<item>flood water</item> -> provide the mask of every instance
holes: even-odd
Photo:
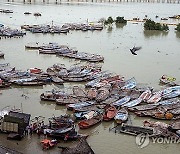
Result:
[[[56,63],[63,63],[68,66],[81,62],[70,59],[57,57],[54,55],[39,55],[37,51],[29,50],[25,50],[25,45],[30,42],[38,42],[43,43],[54,42],[76,48],[78,51],[102,54],[105,58],[105,62],[101,64],[104,70],[109,70],[114,73],[122,75],[127,79],[135,76],[138,83],[148,85],[160,89],[164,87],[158,85],[160,77],[164,74],[170,75],[176,77],[177,81],[180,81],[180,34],[174,31],[175,26],[169,26],[169,32],[143,31],[143,23],[135,24],[129,21],[127,25],[117,27],[113,24],[112,28],[107,27],[101,31],[88,32],[72,31],[66,35],[64,34],[34,34],[27,32],[27,35],[21,38],[0,39],[0,49],[5,55],[5,59],[0,59],[0,63],[9,63],[17,69],[27,70],[28,68],[35,67],[41,68],[45,71],[50,66]],[[152,3],[73,3],[67,3],[55,4],[53,0],[49,0],[49,4],[43,4],[40,0],[36,3],[28,4],[24,4],[19,0],[13,2],[9,2],[2,0],[0,3],[0,9],[10,9],[15,12],[12,14],[0,14],[0,23],[13,28],[19,28],[24,24],[50,24],[61,25],[64,23],[84,23],[88,21],[96,21],[103,17],[106,18],[111,15],[114,19],[117,16],[124,16],[126,20],[138,17],[142,20],[145,15],[154,20],[159,21],[161,17],[167,17],[179,14],[180,4]],[[109,128],[114,127],[114,122],[101,122],[103,123],[87,130],[81,130],[78,132],[90,134],[88,141],[95,153],[100,154],[118,154],[122,153],[131,154],[150,154],[171,153],[178,154],[180,149],[179,144],[153,144],[152,142],[146,147],[142,149],[137,146],[135,142],[135,137],[122,134],[117,134],[109,132]],[[74,84],[65,83],[64,86],[58,86],[54,84],[36,88],[32,87],[25,88],[23,87],[13,87],[9,89],[1,90],[0,99],[0,108],[7,106],[14,106],[18,108],[23,108],[23,112],[32,114],[32,118],[39,115],[49,117],[56,116],[67,113],[66,109],[55,105],[54,103],[41,101],[39,95],[47,90],[56,89],[62,89],[69,90]],[[29,154],[36,153],[60,153],[58,148],[45,152],[41,150],[40,141],[36,135],[26,138],[21,141],[12,141],[6,140],[6,134],[0,134],[0,144],[13,148],[21,152]],[[131,115],[132,124],[137,125],[142,125],[142,121],[146,118],[141,118]],[[134,45],[142,47],[137,56],[133,56],[129,51]],[[34,13],[39,12],[43,15],[40,17],[35,17],[32,15],[23,15],[27,11]],[[178,20],[168,20],[169,23],[178,23]],[[21,96],[23,94],[28,95],[27,99]],[[160,17],[155,19],[156,14]],[[59,145],[66,145],[64,142]]]

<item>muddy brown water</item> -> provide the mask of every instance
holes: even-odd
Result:
[[[174,31],[175,26],[170,26],[170,32],[143,31],[143,23],[134,24],[129,22],[124,26],[114,26],[110,28],[107,27],[101,31],[87,32],[82,32],[72,31],[66,35],[34,34],[27,32],[27,35],[21,38],[0,39],[0,50],[5,53],[5,59],[0,59],[0,63],[9,63],[17,69],[27,70],[32,67],[38,67],[44,70],[55,63],[63,63],[68,66],[81,62],[72,59],[56,57],[55,55],[39,55],[37,51],[29,50],[25,50],[25,45],[30,42],[38,42],[42,43],[55,42],[73,47],[81,51],[93,53],[99,53],[105,57],[104,63],[101,63],[103,70],[109,70],[117,74],[123,75],[127,79],[134,76],[138,83],[154,87],[159,90],[164,87],[158,85],[159,77],[164,74],[170,75],[176,77],[180,82],[180,34]],[[96,21],[101,18],[111,16],[115,18],[117,16],[123,16],[128,19],[135,17],[139,17],[143,19],[145,15],[157,21],[162,17],[168,17],[179,13],[179,4],[147,3],[80,3],[60,4],[56,5],[53,3],[42,5],[41,2],[34,4],[22,4],[20,0],[8,3],[4,0],[0,2],[0,8],[5,9],[10,9],[14,10],[14,14],[0,14],[0,23],[4,24],[10,27],[16,28],[23,24],[51,24],[52,20],[54,24],[62,24],[68,22],[77,22]],[[79,133],[90,134],[88,142],[97,154],[119,154],[124,153],[128,154],[135,153],[133,154],[153,153],[157,154],[164,153],[179,153],[180,148],[178,144],[153,144],[152,142],[146,147],[142,149],[137,146],[135,142],[135,137],[117,133],[109,132],[109,128],[114,126],[114,122],[102,122],[102,123],[87,130],[80,130]],[[53,115],[58,115],[67,113],[66,108],[57,106],[51,102],[45,102],[40,100],[40,94],[47,90],[51,90],[52,88],[69,90],[75,83],[66,83],[64,86],[50,85],[41,86],[36,88],[32,87],[15,87],[1,90],[0,99],[0,108],[7,106],[14,106],[18,108],[23,108],[23,112],[30,113],[33,117],[41,115],[47,118]],[[20,141],[14,141],[6,140],[7,134],[0,134],[0,144],[1,144],[27,154],[38,153],[59,153],[59,149],[56,148],[46,152],[41,150],[40,141],[36,135],[30,136]],[[131,115],[130,118],[133,125],[142,125],[142,121],[148,118],[141,118]],[[135,45],[142,47],[137,56],[133,56],[128,50]],[[23,15],[25,11],[42,13],[42,17],[35,17],[32,15]],[[178,20],[168,20],[169,23],[178,23]],[[68,145],[73,143],[64,143],[62,142],[58,145]],[[25,99],[21,94],[23,94],[29,97]],[[159,19],[154,19],[157,14]]]

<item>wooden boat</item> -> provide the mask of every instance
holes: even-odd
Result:
[[[25,15],[29,15],[33,13],[28,12],[24,12]]]
[[[168,20],[168,18],[161,18],[161,20]]]
[[[117,112],[117,109],[113,106],[109,106],[105,111],[104,116],[103,114],[103,119],[104,121],[108,121],[112,120],[115,116]]]
[[[125,104],[130,101],[131,97],[130,96],[126,96],[122,98],[111,104],[117,107],[119,107]]]
[[[169,125],[173,128],[172,129],[176,130],[180,130],[180,121],[179,120],[177,121],[173,122]]]
[[[37,43],[29,43],[26,45],[25,46],[26,49],[39,49],[40,47],[39,42],[35,42]]]
[[[102,114],[98,114],[95,116],[93,116],[93,118],[85,120],[80,121],[78,124],[79,128],[82,129],[86,129],[102,121],[103,119],[103,118]]]
[[[42,73],[42,69],[36,68],[31,68],[30,67],[29,72],[33,74],[38,74]]]
[[[97,95],[97,90],[94,88],[90,88],[92,89],[89,89],[87,93],[87,97],[91,100],[95,99]]]
[[[48,118],[49,122],[49,128],[53,130],[56,130],[60,128],[61,129],[62,128],[66,128],[64,129],[69,128],[71,128],[72,129],[74,125],[74,122],[72,118],[68,115],[61,115],[57,117]]]
[[[56,51],[53,49],[51,50],[39,49],[39,54],[56,54]]]
[[[114,118],[117,124],[122,124],[122,123],[127,121],[128,119],[128,111],[125,109],[123,108],[119,110],[118,111],[115,116]]]
[[[11,83],[2,81],[0,84],[0,88],[6,88],[11,86]],[[1,80],[0,79],[0,81],[1,81]]]
[[[110,77],[103,79],[101,79],[101,82],[105,81],[109,83],[116,81],[123,81],[124,78],[122,77],[119,76],[121,75],[117,75],[115,76]]]
[[[44,82],[36,81],[31,81],[29,82],[14,82],[14,84],[21,86],[42,86],[46,84]]]
[[[100,103],[106,105],[104,106],[112,104],[114,106],[112,103],[117,101],[119,99],[119,95],[110,95],[110,97],[109,97],[105,100]]]
[[[73,86],[73,95],[75,95],[77,97],[87,97],[87,93],[81,88],[78,86]]]
[[[56,99],[61,98],[67,96],[67,94],[62,91],[57,91],[51,90],[53,91],[46,91],[46,92],[41,94],[40,96],[41,100],[46,101],[56,101]]]
[[[82,120],[86,118],[83,116],[91,111],[84,111],[82,112],[75,112],[74,114],[74,118],[75,116],[76,120]]]
[[[120,88],[123,90],[132,89],[136,87],[136,81],[134,77],[126,81],[124,86]]]
[[[152,110],[138,111],[134,112],[134,114],[140,117],[144,117],[149,116],[151,117],[155,115],[155,113],[158,113],[156,112],[160,113],[160,111],[159,111],[156,109],[152,109]],[[162,113],[163,112],[161,112],[161,113]],[[159,113],[159,115],[160,115],[160,114]],[[163,114],[163,116],[164,116],[164,115]]]
[[[108,98],[109,96],[109,91],[105,88],[100,88],[99,90],[98,88],[96,100],[98,102],[100,102]]]
[[[149,99],[151,99],[149,98],[153,95],[152,94],[151,90],[148,89],[142,93],[139,98],[143,99],[141,100],[143,101],[147,101]]]
[[[134,112],[139,111],[143,111],[155,109],[158,105],[159,104],[144,104],[146,105],[141,105],[128,108],[128,110]]]
[[[58,147],[62,149],[61,154],[95,154],[91,147],[89,145],[84,137],[82,138],[81,138],[77,145],[74,147]]]
[[[131,101],[121,106],[126,107],[132,107],[137,105],[141,103],[142,101],[142,99],[141,98],[137,98],[137,99]]]
[[[178,101],[179,103],[179,99],[175,98],[170,98],[172,99],[167,99],[159,102],[155,104],[163,106],[166,105],[172,105],[177,104]]]
[[[57,105],[61,105],[74,104],[80,102],[80,100],[79,99],[74,97],[68,96],[69,97],[65,97],[59,98],[55,100]]]
[[[168,111],[168,113],[170,113],[174,115],[180,115],[180,106],[179,108],[175,108]]]
[[[82,103],[71,104],[67,105],[67,109],[70,110],[76,110],[74,109],[85,107],[94,105],[94,102],[80,102]]]
[[[95,113],[96,115],[96,111],[90,110],[91,111],[79,112],[75,112],[74,115],[77,120],[88,119],[94,118],[93,117]]]
[[[62,79],[56,76],[52,76],[52,81],[57,84],[61,84],[61,86],[64,82]]]
[[[84,112],[94,110],[94,111],[98,110],[98,107],[94,105],[90,106],[89,106],[78,108],[76,108],[72,111],[75,112]]]
[[[147,100],[147,103],[156,103],[160,101],[162,97],[162,96],[161,92],[158,92],[154,94],[151,98]]]
[[[89,80],[89,76],[86,76],[81,78],[77,77],[63,77],[61,78],[65,81],[72,82],[81,82],[88,81]]]
[[[75,140],[82,137],[82,135],[78,134],[75,129],[74,127],[70,127],[66,128],[67,127],[63,127],[61,128],[60,128],[51,132],[49,135],[49,136],[54,138],[57,139],[62,139],[66,141],[67,140]]]
[[[34,13],[34,16],[41,16],[41,13]]]
[[[141,94],[142,93],[137,90],[134,89],[130,90],[125,90],[130,93],[128,94],[131,98],[132,99],[136,99],[140,97]]]

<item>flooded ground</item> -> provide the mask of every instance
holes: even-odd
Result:
[[[0,63],[9,63],[17,69],[27,70],[32,67],[38,67],[44,70],[56,63],[63,63],[69,66],[81,62],[70,59],[57,57],[54,55],[39,55],[37,51],[25,50],[25,45],[30,42],[38,42],[43,43],[54,42],[76,48],[80,51],[94,53],[98,53],[104,56],[106,60],[102,64],[104,70],[109,70],[117,74],[123,75],[127,79],[134,76],[138,83],[152,86],[158,89],[164,88],[158,85],[160,77],[164,74],[170,75],[176,77],[180,82],[180,34],[175,32],[175,26],[170,26],[170,32],[143,31],[143,23],[135,24],[129,21],[127,25],[118,27],[114,25],[110,28],[107,27],[101,31],[95,32],[80,32],[72,31],[66,35],[62,34],[56,34],[52,35],[48,34],[33,34],[28,32],[27,35],[22,38],[0,39],[0,50],[5,53],[5,59],[0,59]],[[143,19],[145,15],[155,20],[155,16],[158,15],[159,17],[156,21],[160,21],[161,17],[167,17],[179,14],[179,4],[149,3],[83,3],[57,4],[51,3],[42,5],[40,2],[35,4],[24,4],[19,1],[8,3],[4,0],[0,2],[0,8],[5,9],[11,9],[15,12],[12,14],[0,14],[0,23],[10,27],[18,28],[23,24],[49,24],[53,23],[59,25],[68,22],[76,22],[96,21],[101,18],[111,16],[114,18],[117,16],[123,16],[127,19],[131,19],[134,17],[139,17]],[[115,154],[124,153],[129,154],[154,153],[158,154],[163,153],[179,153],[180,148],[178,144],[154,144],[151,142],[146,148],[140,149],[135,142],[135,137],[121,134],[115,134],[108,129],[114,126],[114,122],[104,122],[87,130],[79,131],[81,133],[85,133],[90,134],[88,142],[97,154],[107,154],[111,153]],[[75,84],[66,83],[64,86],[48,85],[36,88],[13,87],[10,89],[1,90],[0,99],[0,108],[10,105],[19,108],[23,108],[24,113],[30,113],[32,117],[41,115],[42,116],[49,117],[66,113],[66,109],[55,105],[54,103],[41,101],[39,95],[45,91],[48,90],[61,88],[67,90]],[[21,152],[29,154],[34,153],[59,153],[59,148],[46,152],[41,151],[40,140],[35,136],[26,138],[21,141],[8,141],[5,134],[0,134],[0,144],[13,148]],[[134,46],[142,46],[137,56],[133,56],[128,49]],[[139,118],[131,114],[132,125],[140,125],[144,118]],[[25,10],[33,13],[38,11],[43,15],[40,17],[35,17],[32,15],[24,15]],[[169,20],[168,23],[178,23],[178,20]],[[27,99],[23,98],[22,94],[28,95]],[[64,146],[64,143],[59,144]]]

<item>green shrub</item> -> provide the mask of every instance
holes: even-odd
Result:
[[[118,23],[122,23],[126,24],[127,22],[128,21],[123,18],[125,17],[121,17],[120,16],[116,17],[116,18],[115,22]]]
[[[164,24],[162,25],[159,23],[157,23],[153,21],[150,19],[146,20],[146,22],[144,24],[144,29],[147,30],[157,30],[164,31],[168,31],[169,29],[168,25]]]

